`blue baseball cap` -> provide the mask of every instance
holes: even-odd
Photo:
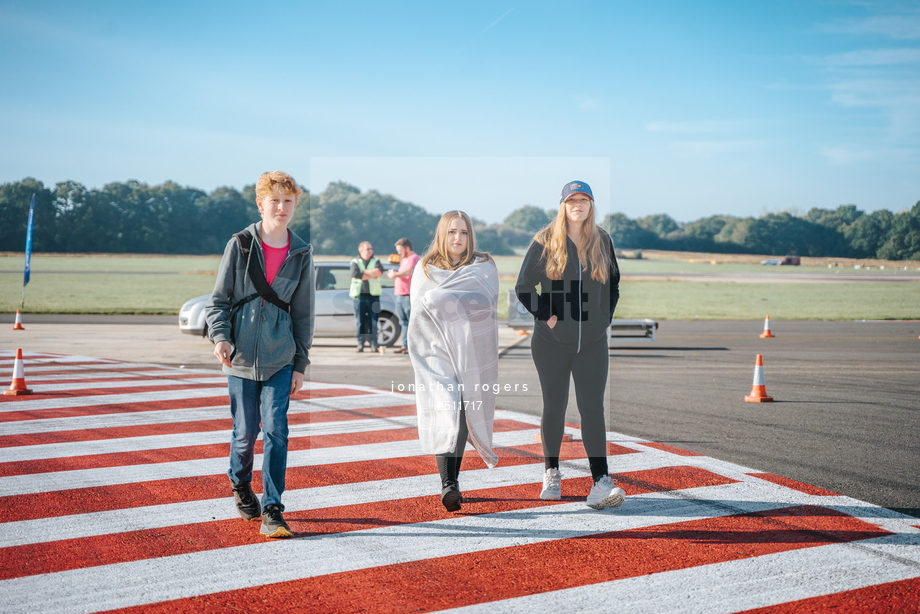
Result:
[[[561,193],[560,204],[564,202],[570,197],[575,194],[583,194],[589,197],[593,202],[594,198],[590,187],[587,183],[580,181],[572,181],[564,186]]]

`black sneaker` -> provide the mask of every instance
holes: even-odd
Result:
[[[260,532],[270,538],[287,538],[292,537],[292,533],[282,517],[282,507],[273,504],[265,507],[262,514],[262,522]]]
[[[251,521],[260,517],[262,513],[261,507],[257,498],[253,492],[249,482],[244,482],[239,484],[235,484],[231,482],[234,495],[235,504],[239,514],[245,521]]]
[[[448,512],[455,512],[461,510],[462,495],[457,484],[450,484],[442,489],[441,501]]]

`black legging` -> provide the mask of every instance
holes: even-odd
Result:
[[[443,487],[445,488],[452,484],[456,485],[461,464],[468,436],[468,429],[465,410],[461,407],[459,418],[459,427],[455,452],[435,455],[436,460]]]
[[[543,400],[543,409],[541,423],[541,433],[545,463],[545,468],[559,468],[559,454],[565,427],[565,415],[568,402],[570,373],[574,380],[577,406],[581,419],[581,429],[584,447],[589,460],[592,476],[596,480],[608,473],[606,453],[606,429],[604,415],[604,395],[607,379],[609,359],[606,336],[587,346],[583,345],[580,352],[567,351],[535,334],[531,342],[532,354],[541,385]]]

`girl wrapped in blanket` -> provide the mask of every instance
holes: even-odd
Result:
[[[411,286],[411,317],[409,327],[409,354],[415,373],[419,437],[423,452],[435,454],[442,485],[441,500],[447,510],[453,512],[461,509],[462,495],[457,482],[466,442],[470,442],[491,469],[499,459],[492,449],[493,426],[498,374],[498,330],[497,323],[498,273],[494,262],[488,253],[477,251],[473,226],[469,216],[461,211],[450,211],[442,216],[431,245],[414,270]]]

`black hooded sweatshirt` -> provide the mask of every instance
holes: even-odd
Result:
[[[543,245],[534,240],[531,244],[522,265],[515,287],[515,291],[520,302],[535,318],[534,334],[557,345],[562,349],[578,353],[582,348],[606,336],[619,296],[620,273],[616,259],[612,241],[607,232],[598,227],[601,238],[610,249],[610,264],[606,282],[602,284],[591,277],[590,263],[583,268],[578,259],[577,247],[571,239],[566,238],[567,260],[561,280],[550,280],[546,274],[546,263],[543,257]],[[554,314],[559,319],[552,330],[545,322]],[[539,283],[541,291],[537,294],[536,287]]]

